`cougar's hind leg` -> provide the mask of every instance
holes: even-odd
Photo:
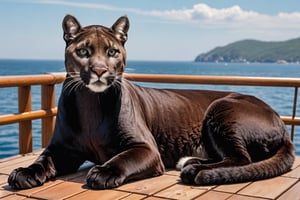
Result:
[[[202,129],[203,139],[203,144],[207,152],[209,157],[209,158],[218,162],[214,163],[208,163],[207,167],[211,168],[218,167],[224,167],[234,165],[242,165],[247,164],[251,162],[251,158],[247,151],[247,146],[243,137],[243,133],[244,129],[240,127],[239,122],[239,118],[236,113],[237,111],[235,107],[235,104],[225,98],[212,104],[209,108],[207,112],[204,120]]]
[[[182,170],[181,174],[181,178],[184,183],[191,184],[201,184],[202,175],[201,171],[211,170],[215,168],[228,167],[232,166],[245,165],[251,163],[251,158],[247,151],[246,145],[237,126],[237,122],[234,113],[234,109],[231,104],[224,100],[220,100],[213,103],[208,109],[205,118],[203,122],[202,135],[202,141],[206,151],[210,159],[206,162],[201,163],[201,160],[199,163],[195,162],[185,166]]]

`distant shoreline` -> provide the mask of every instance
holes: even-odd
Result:
[[[247,63],[277,63],[281,64],[292,63],[300,64],[300,38],[297,38],[284,41],[266,41],[252,40],[250,39],[234,42],[222,47],[217,47],[213,49],[206,53],[199,54],[195,59],[195,61],[210,62]]]
[[[256,62],[240,61],[241,62],[235,61],[226,62],[214,61],[196,61],[196,60],[193,62],[202,63],[210,63],[225,64],[233,63],[238,64],[292,64],[299,65],[300,63],[300,61],[294,62],[288,62],[284,60],[280,60],[276,62]]]

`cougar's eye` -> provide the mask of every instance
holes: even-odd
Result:
[[[89,57],[90,55],[90,51],[89,53],[88,49],[84,48],[80,48],[76,50],[77,55],[80,57]]]
[[[117,49],[112,48],[107,50],[107,54],[109,57],[113,57],[117,55],[119,52],[119,50]]]

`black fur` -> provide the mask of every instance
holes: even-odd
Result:
[[[252,96],[226,92],[198,90],[154,89],[137,86],[122,78],[126,62],[126,53],[124,46],[127,39],[129,24],[127,17],[122,17],[110,28],[96,25],[82,28],[77,19],[69,15],[63,21],[64,38],[66,42],[65,62],[67,75],[59,101],[55,129],[50,144],[34,163],[28,167],[15,169],[8,178],[8,183],[12,188],[21,189],[29,188],[41,185],[46,181],[54,177],[75,172],[84,161],[88,160],[94,162],[95,166],[87,173],[87,184],[90,188],[97,189],[113,188],[131,180],[135,180],[164,174],[165,167],[174,167],[180,158],[186,156],[195,156],[186,162],[181,174],[181,178],[184,183],[201,185],[231,183],[262,179],[277,176],[290,170],[294,160],[294,149],[284,124],[274,110],[260,100]]]

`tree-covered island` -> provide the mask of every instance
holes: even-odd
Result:
[[[292,39],[291,40],[275,42],[276,41],[270,42],[254,40],[244,40],[235,42],[227,45],[223,47],[217,47],[210,51],[209,52],[198,55],[195,60],[197,62],[251,62],[274,63],[300,63],[300,38]]]

